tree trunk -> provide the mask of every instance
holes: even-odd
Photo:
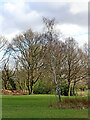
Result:
[[[74,82],[73,89],[73,95],[75,95],[75,88],[76,82]]]
[[[33,66],[31,69],[31,77],[30,82],[31,90],[31,94],[33,94]]]
[[[51,67],[54,78],[54,80],[58,94],[59,98],[59,102],[61,102],[61,97],[60,92],[60,88],[58,88],[56,79],[56,75],[54,70],[52,66],[51,64]]]
[[[60,103],[61,101],[61,95],[59,90],[58,89],[59,101]]]
[[[71,69],[71,63],[68,59],[68,68],[69,66],[68,71],[69,69],[68,73],[69,71],[68,76],[68,96],[70,96],[70,85],[71,81],[70,77]]]
[[[68,96],[70,96],[70,84],[69,82],[68,89]]]
[[[26,92],[26,87],[27,87],[26,83],[26,79],[24,82],[24,92]]]
[[[4,84],[5,90],[7,90],[7,86],[6,83]]]
[[[31,87],[31,95],[32,93],[32,84],[30,85]]]
[[[75,86],[73,86],[73,95],[75,95]]]
[[[33,94],[33,85],[31,85],[31,94]]]
[[[33,93],[33,76],[32,76],[30,81],[31,93],[32,95]]]
[[[28,78],[28,94],[30,95],[31,94],[30,89],[30,80]]]
[[[28,89],[29,95],[31,94],[30,89],[31,88]]]
[[[30,89],[30,80],[29,71],[28,74],[28,94],[30,95],[31,94]]]

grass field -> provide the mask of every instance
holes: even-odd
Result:
[[[32,95],[28,96],[30,95],[17,96],[3,95],[2,98],[2,112],[3,118],[88,118],[88,109],[77,110],[71,109],[62,110],[62,109],[51,108],[48,106],[52,103],[57,101],[58,97],[54,95]],[[65,98],[64,96],[61,98]],[[87,100],[87,97],[86,98]]]
[[[76,93],[80,94],[89,95],[90,97],[90,92],[86,92],[82,91],[81,93],[81,91]]]

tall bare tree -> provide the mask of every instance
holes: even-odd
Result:
[[[41,69],[43,65],[44,52],[45,48],[44,50],[42,35],[41,34],[32,32],[31,28],[30,30],[29,30],[25,32],[13,39],[12,45],[10,45],[10,49],[12,50],[12,55],[14,52],[14,57],[19,61],[19,65],[26,70],[27,76],[28,85],[27,85],[29,93],[30,96],[31,92],[33,95],[33,85],[38,81],[40,76],[42,72]]]
[[[65,42],[66,48],[65,54],[66,58],[66,71],[68,86],[68,96],[70,96],[70,89],[72,82],[73,84],[73,91],[74,89],[74,88],[77,82],[85,78],[86,76],[86,69],[85,56],[83,52],[78,46],[78,45],[74,39],[69,37],[70,38],[67,38]]]
[[[50,55],[48,63],[50,63],[50,66],[51,70],[54,80],[57,92],[59,97],[59,101],[61,101],[61,97],[60,90],[62,77],[61,79],[61,70],[60,72],[61,68],[61,65],[60,67],[61,61],[62,60],[59,61],[60,58],[61,58],[61,55],[60,54],[58,55],[56,54],[60,52],[60,45],[57,45],[61,42],[58,41],[58,35],[55,33],[54,28],[55,23],[55,19],[49,20],[51,19],[43,18],[43,21],[45,25],[47,30],[45,34],[46,39],[47,39],[48,48],[49,54],[50,52],[49,57]],[[58,84],[58,80],[59,78],[59,82]],[[58,57],[59,57],[60,57],[59,59]],[[59,65],[56,65],[57,64]]]

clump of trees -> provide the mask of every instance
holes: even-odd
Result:
[[[2,70],[3,89],[8,89],[22,91],[28,91],[28,95],[35,93],[52,93],[53,90],[56,90],[58,95],[59,95],[59,101],[61,101],[61,94],[64,94],[70,96],[70,91],[73,90],[72,94],[75,95],[75,89],[80,82],[85,84],[86,86],[87,84],[87,71],[88,59],[88,55],[86,51],[86,47],[85,46],[85,51],[80,48],[74,39],[75,38],[67,37],[69,38],[64,38],[65,42],[61,41],[59,37],[60,35],[55,32],[55,19],[50,20],[50,19],[43,18],[43,20],[45,27],[46,28],[44,33],[42,33],[34,32],[30,29],[13,38],[12,43],[8,44],[6,48],[7,48],[4,55],[7,58]],[[12,70],[9,66],[9,64],[14,64],[14,69]],[[0,44],[0,49],[6,44]],[[14,63],[10,63],[9,61],[10,59],[14,61]],[[65,89],[67,89],[67,94],[65,93]],[[43,86],[43,88],[41,87],[39,86]],[[37,89],[39,88],[40,90]]]

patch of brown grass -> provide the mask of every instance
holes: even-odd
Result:
[[[50,107],[54,108],[63,109],[88,109],[88,99],[84,99],[74,98],[67,98],[63,99],[63,101],[56,103],[50,105]]]

